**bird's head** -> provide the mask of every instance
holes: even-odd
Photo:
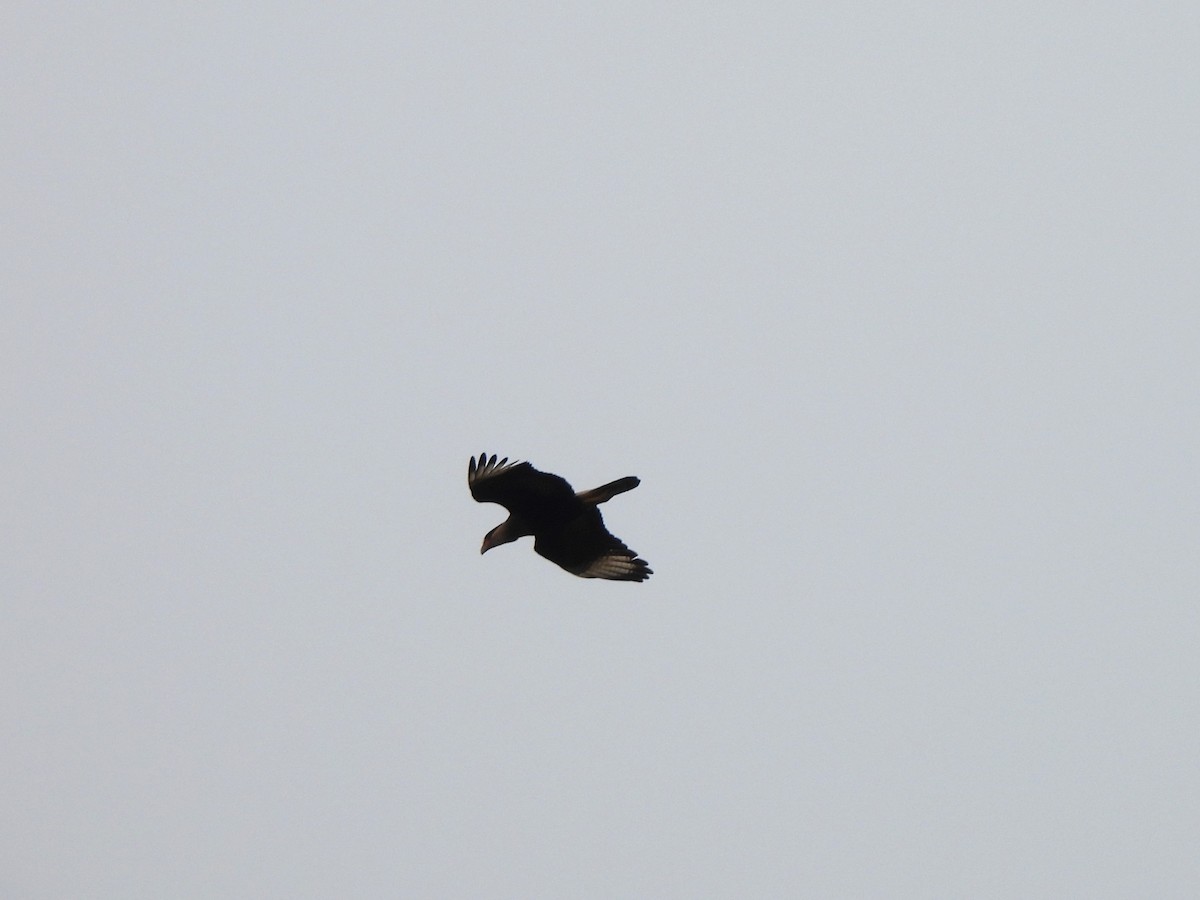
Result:
[[[493,548],[516,540],[520,535],[517,530],[511,527],[511,520],[507,520],[498,526],[485,535],[481,549],[481,555]]]

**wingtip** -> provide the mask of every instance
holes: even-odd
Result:
[[[498,458],[497,454],[488,454],[484,452],[470,459],[468,469],[469,478],[482,478],[502,469],[515,467],[521,464],[519,460],[514,460],[510,463],[510,457]]]

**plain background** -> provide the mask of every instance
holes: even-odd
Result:
[[[0,893],[9,898],[512,897],[1195,897],[1200,889],[1198,399],[1200,331],[1200,20],[1194,3],[210,4],[12,2],[0,17],[3,153],[0,721]],[[505,513],[470,500],[466,460],[481,451],[526,459],[585,488],[631,473],[644,483],[606,506],[607,524],[657,570],[642,585],[576,580],[517,543],[480,558],[480,539]]]

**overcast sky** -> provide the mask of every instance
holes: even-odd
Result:
[[[1200,476],[1200,16],[1180,3],[525,4],[9,3],[0,19],[0,84],[4,105],[0,480],[0,894],[7,898],[931,898],[1194,897],[1200,889]],[[528,539],[479,556],[480,540],[506,513],[470,499],[466,461],[480,450],[529,460],[584,489],[629,474],[643,483],[605,506],[606,523],[656,570],[644,585],[577,579],[535,555]]]

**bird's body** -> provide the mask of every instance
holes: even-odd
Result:
[[[535,552],[571,573],[582,577],[643,582],[652,573],[647,564],[606,529],[597,506],[618,494],[635,488],[641,481],[630,475],[591,490],[576,493],[567,481],[559,476],[539,471],[527,462],[513,462],[483,454],[470,460],[467,482],[476,501],[498,503],[509,509],[510,517],[485,536],[481,552],[525,536],[533,536]]]

